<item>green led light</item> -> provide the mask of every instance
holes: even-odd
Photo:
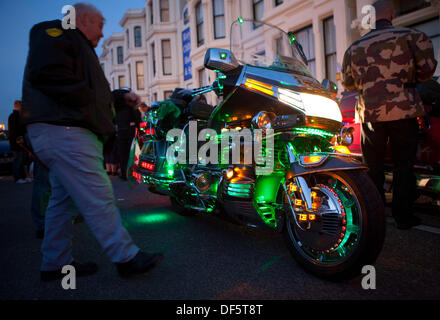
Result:
[[[295,133],[311,135],[316,135],[324,137],[333,137],[334,135],[334,134],[320,129],[312,128],[296,128],[293,130]]]
[[[227,58],[227,53],[223,52],[220,53],[220,58],[224,60]]]
[[[240,16],[238,19],[238,20],[240,24],[243,24],[243,20]]]

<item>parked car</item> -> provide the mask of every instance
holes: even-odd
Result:
[[[0,174],[4,175],[8,175],[12,174],[12,165],[14,157],[13,153],[10,149],[10,148],[7,131],[3,130],[1,131],[0,132]]]

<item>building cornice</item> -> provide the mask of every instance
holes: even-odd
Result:
[[[146,15],[145,8],[139,8],[137,9],[128,9],[124,14],[122,18],[119,23],[123,28],[124,26],[129,19],[143,19],[145,20]]]

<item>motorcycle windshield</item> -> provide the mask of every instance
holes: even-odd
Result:
[[[295,37],[291,37],[282,30],[275,26],[261,22],[252,20],[248,20],[240,18],[231,25],[231,36],[230,51],[239,62],[244,65],[249,65],[266,68],[279,71],[295,73],[313,78],[313,76],[307,67],[301,54],[297,46]]]

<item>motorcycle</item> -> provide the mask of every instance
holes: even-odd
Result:
[[[366,169],[341,142],[342,117],[338,104],[333,98],[335,89],[329,80],[320,83],[310,74],[303,51],[294,34],[287,33],[275,26],[261,22],[240,18],[231,25],[231,50],[211,48],[206,51],[204,66],[219,73],[213,85],[192,90],[176,90],[169,100],[153,104],[146,121],[139,130],[135,143],[137,151],[130,174],[136,183],[149,185],[152,192],[168,196],[175,211],[183,216],[196,213],[224,215],[238,223],[251,227],[267,228],[283,234],[288,249],[299,264],[314,275],[335,280],[348,279],[359,275],[363,266],[373,264],[381,250],[385,233],[384,207],[379,194],[366,173]],[[224,98],[214,107],[196,101],[200,95],[211,91]],[[271,44],[277,39],[277,51]]]

